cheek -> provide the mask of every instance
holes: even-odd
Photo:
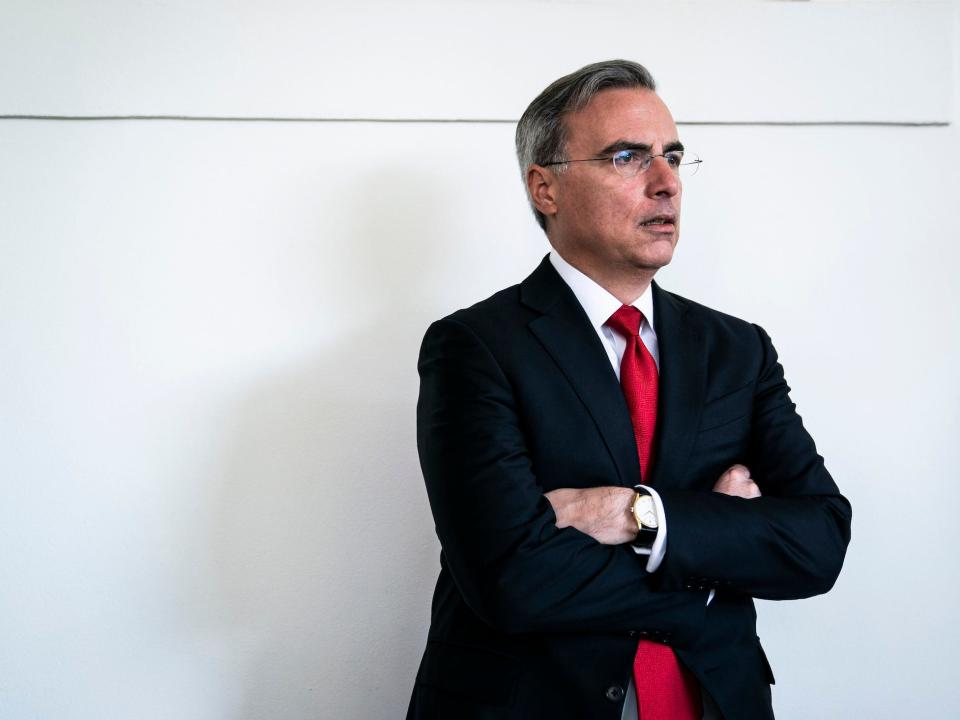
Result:
[[[623,186],[615,189],[609,189],[599,201],[603,208],[603,215],[608,224],[615,224],[622,225],[624,221],[631,222],[639,216],[642,202],[638,202],[637,194],[627,191]]]
[[[580,202],[578,206],[578,216],[582,224],[596,230],[608,226],[615,224],[624,213],[624,208],[621,201],[611,192],[596,188],[580,196]]]

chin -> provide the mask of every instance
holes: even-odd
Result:
[[[662,267],[667,265],[672,261],[676,244],[676,239],[671,239],[657,244],[648,255],[652,263],[656,267]]]
[[[667,265],[672,261],[673,255],[673,246],[671,245],[669,249],[661,252],[649,252],[640,257],[635,259],[634,264],[637,268],[647,270],[657,270]]]
[[[652,261],[645,264],[640,267],[645,270],[649,272],[656,272],[670,263],[671,259],[666,259],[661,261]]]

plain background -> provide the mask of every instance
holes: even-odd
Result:
[[[551,80],[597,58],[626,56],[649,65],[680,125],[681,139],[706,162],[685,188],[683,231],[674,263],[657,277],[666,288],[764,325],[776,343],[801,414],[854,510],[853,540],[844,571],[831,594],[802,602],[759,603],[760,632],[778,678],[773,697],[779,718],[944,717],[960,706],[956,671],[957,509],[960,409],[958,318],[958,7],[956,2],[405,2],[2,2],[0,6],[0,467],[0,717],[11,720],[401,718],[424,643],[439,553],[416,459],[414,428],[419,343],[428,322],[525,278],[548,248],[525,203],[512,146],[514,124],[528,101]],[[42,119],[37,116],[165,116],[209,119]]]

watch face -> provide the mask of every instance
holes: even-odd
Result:
[[[658,528],[658,519],[652,497],[648,496],[641,496],[637,501],[635,508],[635,515],[644,527]]]

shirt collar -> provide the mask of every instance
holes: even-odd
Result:
[[[549,259],[554,268],[574,293],[595,329],[601,331],[603,324],[623,305],[620,301],[595,281],[563,259],[555,249],[549,253]],[[631,304],[643,314],[644,322],[652,328],[654,323],[652,293],[649,284],[647,289]]]

